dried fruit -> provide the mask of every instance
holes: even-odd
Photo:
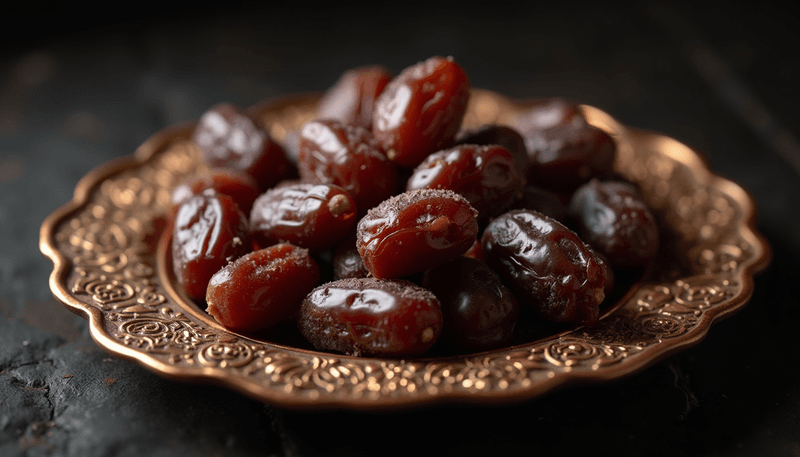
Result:
[[[230,197],[210,191],[190,198],[180,205],[174,223],[171,249],[174,274],[187,295],[194,300],[201,301],[205,299],[207,286],[212,275],[229,262],[248,252],[250,248],[247,220],[236,204]]]
[[[422,285],[434,294],[440,302],[442,310],[444,326],[440,339],[440,343],[456,352],[481,351],[505,346],[511,343],[515,325],[520,313],[519,304],[511,292],[502,283],[500,277],[483,262],[469,257],[460,257],[426,271]]]
[[[442,318],[439,302],[431,292],[404,280],[384,280],[373,278],[360,278],[335,281],[318,287],[309,294],[302,304],[297,325],[304,337],[318,349],[335,351],[353,355],[388,357],[409,357],[422,355],[435,343],[441,332]]]
[[[228,264],[212,276],[209,282],[206,298],[208,305],[208,313],[224,326],[234,331],[249,332],[266,329],[295,316],[304,298],[319,282],[319,268],[306,249],[302,249],[288,244],[278,244],[264,249],[252,252]]]
[[[434,189],[424,189],[406,192],[385,201],[369,211],[357,226],[357,247],[365,264],[375,278],[399,278],[430,268],[460,255],[467,251],[474,242],[478,232],[477,213],[463,197],[451,191]]]
[[[577,233],[591,246],[606,256],[613,266],[628,268],[645,266],[654,259],[659,245],[659,233],[656,221],[637,188],[631,184],[624,182],[602,182],[598,180],[593,180],[578,189],[573,196],[569,207],[570,216],[576,226]]]
[[[599,304],[604,300],[605,267],[602,261],[579,239],[577,235],[555,220],[537,212],[525,210],[513,210],[493,220],[487,227],[482,237],[482,242],[487,262],[500,276],[505,284],[512,290],[522,306],[530,307],[550,321],[592,325],[599,320]]]
[[[415,167],[428,155],[449,145],[460,127],[465,113],[469,97],[469,80],[465,72],[453,59],[435,56],[408,68],[389,83],[377,101],[372,127],[375,136],[390,159],[399,165],[405,167]]]
[[[315,251],[333,246],[355,227],[357,210],[355,202],[345,190],[337,186],[305,183],[297,183],[273,188],[256,199],[250,217],[250,229],[258,246],[264,247],[283,242],[289,243]]]

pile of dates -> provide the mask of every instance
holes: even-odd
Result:
[[[545,100],[517,118],[513,125],[488,125],[468,130],[461,127],[470,95],[469,77],[452,58],[432,57],[394,75],[379,65],[348,70],[322,97],[316,117],[279,144],[241,110],[229,104],[216,105],[202,116],[192,137],[210,171],[174,188],[171,218],[172,262],[176,279],[188,297],[207,306],[207,312],[229,330],[259,335],[290,322],[313,348],[359,356],[418,357],[434,348],[441,353],[468,353],[510,346],[521,321],[545,321],[568,325],[595,325],[619,271],[641,271],[655,258],[659,227],[636,187],[613,175],[616,146],[612,136],[588,123],[577,105],[561,99]]]

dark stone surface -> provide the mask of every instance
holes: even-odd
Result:
[[[537,5],[526,10],[462,11],[445,6],[398,9],[372,6],[360,15],[328,6],[318,10],[235,1],[221,9],[180,3],[163,11],[146,2],[125,16],[107,11],[100,21],[64,5],[46,15],[37,1],[5,15],[3,25],[37,18],[41,27],[14,35],[4,26],[0,54],[0,456],[267,455],[281,456],[446,454],[451,455],[607,455],[800,456],[800,369],[797,364],[798,274],[800,203],[800,148],[790,140],[800,135],[796,106],[799,96],[798,20],[774,5],[721,2],[690,6],[677,3],[615,5],[583,3]],[[748,188],[759,204],[759,227],[775,249],[773,263],[756,280],[754,297],[741,313],[715,326],[702,344],[619,382],[569,388],[523,404],[499,407],[449,406],[393,413],[307,412],[280,410],[217,387],[179,383],[156,376],[134,364],[110,357],[89,338],[87,321],[66,311],[51,295],[47,282],[52,266],[38,251],[38,229],[45,217],[69,199],[78,180],[93,167],[131,152],[151,134],[169,125],[195,118],[214,102],[229,101],[245,106],[282,93],[326,89],[346,68],[380,62],[395,71],[433,54],[452,54],[470,74],[473,84],[519,98],[559,95],[598,106],[630,125],[660,131],[702,150],[714,170]]]

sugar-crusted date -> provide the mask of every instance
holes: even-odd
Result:
[[[353,355],[391,357],[410,357],[422,355],[435,343],[441,332],[442,316],[439,302],[431,292],[407,281],[370,278],[340,280],[321,285],[312,291],[303,302],[298,319],[298,326],[302,334],[318,349],[335,351]]]
[[[242,332],[251,332],[269,328],[281,322],[295,317],[304,298],[318,283],[320,275],[318,266],[306,250],[287,244],[277,244],[264,249],[249,253],[226,265],[211,277],[206,294],[207,310],[215,319],[227,328]]]
[[[369,211],[357,225],[357,248],[368,270],[377,278],[398,278],[428,269],[462,254],[470,248],[476,239],[478,231],[477,213],[463,197],[449,190],[424,189],[406,192],[387,200]]]

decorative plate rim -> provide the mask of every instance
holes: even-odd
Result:
[[[690,264],[679,277],[644,283],[628,301],[594,328],[579,328],[552,338],[499,350],[462,356],[414,360],[360,358],[278,346],[211,328],[185,311],[160,282],[152,239],[155,215],[169,204],[163,193],[182,173],[169,174],[163,163],[182,164],[192,152],[185,144],[194,124],[190,123],[164,129],[144,142],[133,155],[113,160],[92,170],[78,182],[72,199],[47,217],[40,229],[40,250],[55,264],[48,281],[53,294],[67,309],[88,319],[91,337],[109,353],[133,361],[158,374],[172,379],[220,384],[270,404],[297,409],[340,409],[363,410],[402,409],[454,402],[496,404],[528,400],[565,385],[614,380],[639,371],[702,340],[713,323],[741,309],[752,295],[754,274],[766,267],[772,257],[768,241],[756,230],[756,205],[748,192],[735,183],[712,173],[700,154],[676,140],[657,133],[625,127],[597,107],[582,106],[591,123],[612,132],[620,147],[622,173],[646,185],[645,191],[671,224]],[[296,105],[313,106],[319,94],[300,94],[263,101],[248,110],[277,138],[284,137],[289,124],[296,126],[304,119]],[[505,123],[535,101],[513,101],[493,92],[474,89],[466,124]],[[689,189],[673,190],[678,179],[685,180]],[[697,222],[697,211],[707,211],[706,219]]]

